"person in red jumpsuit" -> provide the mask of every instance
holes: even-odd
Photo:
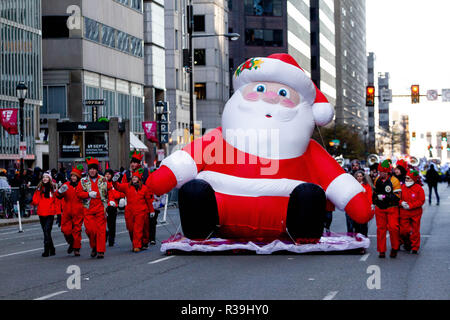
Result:
[[[379,175],[374,182],[375,187],[372,198],[375,209],[375,213],[377,229],[377,249],[380,258],[385,258],[386,246],[386,239],[387,231],[389,231],[391,246],[390,258],[395,258],[400,245],[399,240],[399,211],[398,207],[401,196],[401,186],[399,180],[393,176],[389,176],[392,172],[391,164],[389,160],[385,160],[378,166]]]
[[[88,165],[88,175],[81,179],[76,189],[78,197],[82,200],[84,208],[84,220],[86,231],[90,241],[91,253],[91,257],[96,257],[100,259],[104,258],[106,246],[106,208],[108,204],[108,187],[106,178],[98,174],[98,170],[99,164],[98,160],[92,157],[87,157],[86,161]]]
[[[402,191],[400,203],[400,235],[403,240],[404,246],[407,251],[411,251],[413,254],[417,254],[420,247],[420,224],[423,211],[422,207],[425,202],[425,194],[423,188],[417,183],[419,178],[419,172],[414,170],[409,170],[406,175],[405,183],[402,187]]]
[[[153,202],[153,196],[149,189],[141,181],[145,169],[141,168],[132,173],[132,177],[130,183],[118,183],[120,176],[119,172],[113,178],[113,185],[116,190],[125,194],[127,199],[127,204],[125,214],[126,225],[130,235],[130,239],[132,240],[133,252],[139,252],[143,249],[148,248],[149,235],[148,212],[149,208],[153,208],[152,204]]]
[[[73,252],[75,256],[80,256],[81,243],[82,235],[81,237],[84,210],[82,202],[77,196],[76,189],[82,176],[83,168],[82,164],[72,168],[69,182],[65,183],[61,186],[56,194],[56,198],[63,200],[63,205],[61,226],[61,230],[69,246],[67,253],[69,254]]]

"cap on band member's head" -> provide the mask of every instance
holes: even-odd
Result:
[[[144,173],[144,169],[143,168],[139,168],[139,169],[132,173],[132,177],[136,176],[137,177],[141,180]]]
[[[406,174],[406,176],[410,177],[416,184],[420,176],[418,171],[414,170],[410,169],[412,170],[409,170]]]
[[[88,169],[92,169],[93,168],[97,170],[99,169],[99,163],[98,159],[91,157],[87,157],[86,160],[87,166],[88,164]]]
[[[389,160],[385,160],[378,165],[378,170],[379,172],[383,172],[390,173],[392,170],[391,162]]]
[[[136,162],[141,163],[142,160],[144,155],[142,152],[135,150],[131,152],[130,153],[131,162]]]
[[[81,164],[78,165],[72,168],[71,175],[74,175],[78,177],[79,178],[81,178],[83,173],[84,168],[83,167]]]

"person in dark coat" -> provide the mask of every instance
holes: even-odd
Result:
[[[431,163],[429,168],[426,174],[425,178],[428,185],[429,191],[429,204],[431,204],[432,194],[433,189],[434,189],[437,200],[437,205],[439,205],[440,201],[440,200],[437,187],[440,180],[440,177],[437,171],[436,172],[435,164]]]

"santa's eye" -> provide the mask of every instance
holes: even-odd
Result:
[[[278,95],[279,95],[283,97],[288,98],[290,97],[289,91],[287,89],[283,88],[281,88],[280,90],[279,88]]]
[[[264,93],[266,90],[266,86],[262,84],[258,84],[255,88],[254,90],[257,92]]]

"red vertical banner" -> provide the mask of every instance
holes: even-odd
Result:
[[[146,122],[142,122],[142,126],[146,136],[149,141],[154,142],[158,142],[157,131],[157,122],[153,121],[150,121]]]
[[[15,135],[19,133],[18,130],[18,109],[14,109],[10,108],[12,109],[0,109],[0,123],[5,130],[11,135]]]

